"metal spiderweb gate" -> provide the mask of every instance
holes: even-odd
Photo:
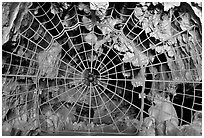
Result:
[[[31,3],[26,7],[24,2],[26,9],[17,12],[16,23],[14,19],[14,29],[18,26],[15,41],[11,41],[12,37],[2,47],[2,108],[3,112],[2,119],[3,132],[13,135],[33,135],[37,134],[44,135],[54,134],[71,135],[79,134],[100,135],[122,134],[127,135],[188,135],[187,127],[197,134],[197,129],[193,129],[196,122],[199,128],[202,108],[202,74],[202,50],[201,46],[202,42],[201,25],[186,3],[175,6],[164,12],[162,4],[118,3],[110,3],[101,7],[93,3]],[[22,8],[23,3],[20,3],[18,8]],[[19,18],[21,22],[17,24]],[[190,18],[194,18],[193,22]]]

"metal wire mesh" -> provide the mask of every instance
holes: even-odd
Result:
[[[165,36],[158,41],[154,40],[152,36],[157,36],[161,30],[155,31],[151,34],[145,32],[151,27],[147,25],[140,26],[142,22],[154,20],[145,18],[151,13],[147,9],[142,16],[138,16],[138,3],[129,4],[125,11],[118,8],[118,3],[110,3],[105,15],[106,22],[98,23],[96,18],[85,23],[84,20],[88,20],[92,13],[82,13],[78,4],[70,6],[65,13],[61,12],[53,14],[53,3],[33,3],[28,9],[25,20],[30,24],[20,27],[18,39],[17,43],[13,49],[2,47],[3,61],[2,65],[3,93],[3,125],[10,124],[15,128],[28,132],[37,128],[41,132],[52,133],[69,132],[70,136],[73,132],[79,133],[98,134],[115,134],[136,135],[141,128],[145,118],[152,115],[149,109],[155,105],[155,100],[165,103],[170,103],[175,108],[176,116],[179,126],[192,123],[193,117],[195,113],[202,110],[202,91],[201,64],[197,61],[202,60],[201,39],[196,39],[192,38],[191,34],[197,31],[197,26],[194,24],[188,26],[184,29],[179,29],[172,25],[181,23],[181,20],[185,13],[171,14],[171,22],[164,24],[169,27],[173,35]],[[153,49],[158,49],[166,45],[173,51],[167,51],[159,52]],[[184,34],[187,42],[180,43],[176,40]],[[111,22],[119,22],[113,26]],[[130,55],[134,53],[134,57]],[[191,39],[193,39],[193,45]]]

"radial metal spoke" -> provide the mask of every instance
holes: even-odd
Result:
[[[113,122],[118,132],[120,133],[120,132],[119,128],[118,128],[116,123],[113,118],[111,114],[111,110],[110,112],[108,108],[107,108],[106,104],[98,91],[99,90],[95,88],[95,89],[98,93],[100,98],[104,105],[106,109],[107,112],[108,110],[108,113],[111,118],[111,119]]]
[[[88,61],[87,51],[85,51],[85,46],[83,42],[82,43],[84,49],[85,59],[86,60]],[[79,27],[80,35],[82,40],[83,40],[82,35],[81,36],[82,32],[80,26]],[[87,64],[87,68],[89,68],[88,62]],[[77,15],[77,17],[79,21],[79,17]],[[75,9],[76,11],[76,6]]]
[[[81,58],[81,56],[79,54],[72,41],[70,38],[69,34],[66,32],[67,35],[70,40],[73,47],[77,54],[76,55],[78,56],[84,67],[85,70],[86,67],[82,61],[83,61]],[[79,66],[82,71],[84,70]]]
[[[81,121],[80,120],[79,121],[80,117],[84,117],[82,116],[82,112],[85,102],[86,98],[84,98],[82,105],[80,110],[79,115],[77,122]],[[88,87],[87,86],[87,88],[88,88]],[[87,89],[87,91],[88,91],[88,90]]]
[[[99,116],[98,118],[99,118],[100,124],[102,124],[102,121],[101,118],[103,118],[100,115],[99,107],[100,107],[97,99],[96,99],[96,96],[94,95],[95,101],[96,101],[96,110],[97,110]],[[103,127],[100,125],[100,128],[101,128],[103,134],[104,133]],[[93,89],[96,89],[94,85]],[[96,118],[93,118],[93,119],[96,119]],[[96,92],[96,90],[94,92]],[[97,92],[98,93],[98,92]],[[98,95],[98,94],[97,94]],[[94,114],[95,114],[95,113]]]
[[[92,104],[91,100],[92,96],[91,97],[92,91],[92,84],[90,82],[90,86],[88,87],[90,87],[89,94],[89,118],[88,122],[89,120],[89,125],[90,125],[88,129],[89,129],[89,133],[90,132],[91,126],[91,110]]]
[[[103,58],[100,63],[96,69],[98,70],[105,59],[107,56],[108,58],[108,53],[109,53],[111,49],[112,51],[112,46],[113,48],[114,42],[109,48],[106,54]],[[115,58],[114,56],[113,60]],[[103,52],[102,54],[104,54]],[[101,71],[100,69],[99,71]]]

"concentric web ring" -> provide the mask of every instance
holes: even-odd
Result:
[[[149,28],[146,17],[151,13],[147,9],[143,15],[138,15],[138,3],[130,4],[124,9],[116,4],[110,4],[105,13],[104,21],[98,22],[92,11],[86,12],[82,12],[80,4],[73,5],[63,12],[54,12],[53,7],[54,3],[32,3],[27,12],[27,25],[21,25],[16,47],[10,50],[3,47],[3,58],[5,57],[3,64],[3,97],[6,97],[5,106],[3,106],[3,119],[5,123],[12,123],[16,128],[29,132],[35,128],[47,133],[76,132],[93,134],[97,133],[106,134],[137,134],[142,127],[145,117],[155,116],[150,110],[155,104],[156,99],[161,102],[161,97],[169,100],[164,101],[170,103],[175,109],[179,126],[192,123],[194,113],[201,110],[201,73],[197,68],[201,67],[197,60],[202,59],[200,39],[195,39],[191,37],[196,48],[192,48],[191,41],[187,37],[197,30],[196,25],[189,26],[179,32],[175,27],[171,27],[172,36],[159,37],[160,30],[157,30],[152,33],[147,33]],[[179,21],[186,13],[179,13],[179,15],[172,14],[170,23],[164,23],[168,27],[175,22],[179,24]],[[173,40],[178,38],[184,34],[187,42],[179,44]],[[157,49],[167,45],[169,49],[174,48],[171,52]],[[8,112],[14,112],[12,116],[7,116]],[[184,117],[186,113],[190,113],[191,117]],[[191,52],[186,51],[185,47],[192,49]],[[197,59],[191,57],[192,55],[197,56]],[[169,44],[172,40],[175,44]],[[180,68],[176,66],[180,62]],[[84,10],[86,10],[86,5],[84,5]],[[191,105],[186,104],[190,101]],[[149,18],[149,21],[154,20]]]

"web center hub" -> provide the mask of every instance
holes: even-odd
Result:
[[[95,69],[86,69],[83,74],[84,82],[85,84],[89,86],[90,84],[95,85],[99,84],[98,83],[98,78],[100,77],[100,73]]]

